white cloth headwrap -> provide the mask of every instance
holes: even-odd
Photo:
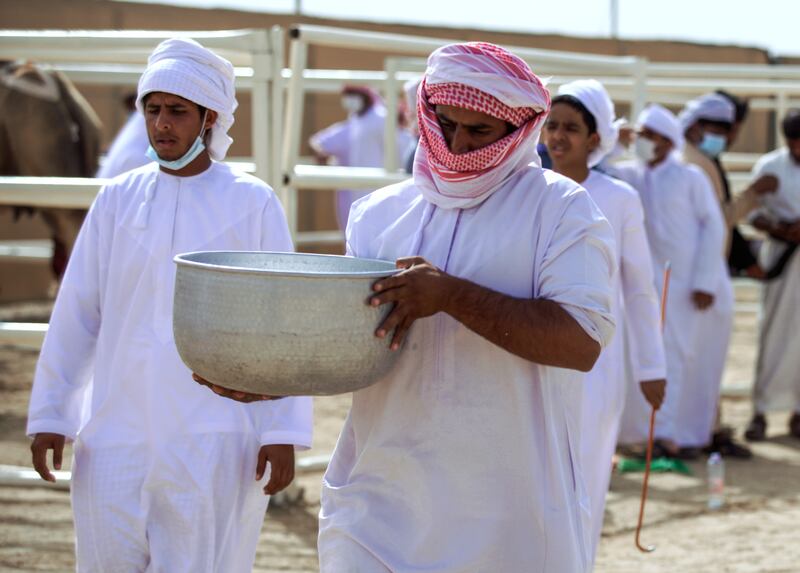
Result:
[[[646,127],[672,141],[675,151],[679,151],[683,148],[684,142],[683,131],[677,118],[672,112],[658,104],[650,104],[641,112],[636,122],[640,126]]]
[[[234,112],[238,105],[235,95],[234,82],[234,68],[230,62],[214,53],[193,40],[186,38],[174,38],[161,42],[149,57],[147,68],[138,82],[137,108],[143,113],[142,99],[149,93],[162,92],[176,95],[216,112],[219,116],[212,127],[208,148],[210,156],[217,161],[223,160],[233,140],[226,134],[234,122]]]
[[[578,80],[562,85],[558,91],[558,95],[569,95],[580,101],[592,115],[595,120],[598,134],[600,138],[600,145],[588,156],[588,166],[593,167],[601,162],[604,157],[614,150],[619,134],[619,125],[615,118],[615,109],[612,101],[602,84],[593,78],[592,79]]]
[[[735,107],[729,99],[719,94],[710,93],[689,101],[678,116],[679,121],[684,131],[700,120],[703,120],[733,124],[735,120]]]

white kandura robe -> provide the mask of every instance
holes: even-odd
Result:
[[[581,183],[611,224],[617,248],[617,271],[611,279],[615,292],[612,308],[617,326],[617,333],[601,354],[595,366],[586,376],[581,423],[581,455],[591,506],[593,556],[599,541],[603,522],[605,502],[611,476],[611,459],[615,450],[628,386],[633,386],[638,393],[641,381],[666,378],[666,365],[660,327],[659,301],[655,291],[650,251],[644,225],[644,213],[638,193],[628,184],[592,169],[586,180]],[[626,344],[630,345],[629,353],[632,358],[632,380],[624,364]]]
[[[701,313],[691,299],[694,290],[717,294],[724,279],[722,259],[726,230],[719,207],[706,175],[696,166],[685,164],[673,154],[652,169],[638,162],[614,166],[612,174],[626,181],[639,191],[645,214],[645,225],[651,250],[656,288],[661,298],[665,265],[669,260],[672,269],[667,302],[664,338],[668,384],[665,400],[656,417],[656,437],[677,440],[688,427],[708,433],[716,413],[718,382],[715,389],[703,387],[688,378],[693,369],[693,361],[705,359],[697,341],[698,323]],[[638,389],[630,388],[620,429],[620,443],[641,442],[647,438],[651,408]],[[700,419],[686,416],[681,407],[683,399],[702,401],[698,408],[704,414]]]
[[[311,399],[295,398],[246,405],[223,399],[193,381],[189,369],[180,361],[172,335],[172,311],[176,253],[201,250],[292,250],[292,246],[284,214],[277,198],[263,182],[218,162],[194,177],[176,177],[162,172],[154,162],[110,181],[95,199],[79,235],[58,296],[36,371],[29,412],[27,433],[54,432],[75,440],[73,492],[79,571],[138,571],[143,570],[179,572],[250,571],[267,501],[254,477],[259,445],[287,443],[309,448],[311,441]]]
[[[727,229],[722,211],[718,208],[720,219],[724,226],[725,234],[718,264],[719,280],[713,293],[715,301],[711,307],[699,313],[695,338],[697,359],[692,361],[687,371],[687,379],[692,388],[692,392],[682,394],[676,415],[679,422],[676,427],[675,440],[682,447],[705,447],[711,442],[713,430],[717,416],[721,385],[733,326],[735,298],[731,279],[729,275],[726,253],[727,237]],[[720,206],[715,193],[712,197],[715,205]]]
[[[321,570],[325,573],[390,571],[519,572],[573,573],[590,570],[589,513],[580,463],[579,415],[584,375],[575,371],[533,364],[494,345],[442,312],[414,323],[398,363],[383,380],[354,394],[353,404],[323,482],[319,544]],[[482,204],[467,210],[434,208],[411,181],[380,190],[354,204],[348,229],[348,250],[352,255],[390,260],[417,253],[447,272],[514,297],[550,299],[561,304],[594,339],[605,345],[613,333],[610,277],[613,270],[613,239],[610,227],[583,189],[558,174],[531,166],[514,174]]]
[[[136,111],[131,113],[127,121],[113,141],[95,177],[102,178],[112,178],[131,170],[152,162],[145,154],[148,148],[149,144],[145,120],[141,113]]]
[[[756,412],[792,409],[800,413],[800,347],[797,331],[800,320],[800,249],[794,253],[779,277],[765,283],[763,289],[763,308],[760,323],[760,340],[754,394],[754,407]],[[800,220],[800,165],[793,160],[787,148],[781,148],[762,157],[753,169],[753,180],[763,175],[772,174],[779,180],[779,187],[775,193],[762,196],[760,214],[770,217],[775,221],[788,222]],[[769,269],[785,247],[783,242],[768,237],[762,246],[761,261],[765,268]]]
[[[382,167],[384,163],[384,134],[387,110],[382,104],[374,104],[364,115],[353,114],[345,120],[334,124],[314,134],[310,140],[311,147],[320,154],[335,157],[337,165],[355,167]],[[354,201],[368,194],[371,190],[350,190],[345,189],[337,191],[336,208],[337,219],[341,228],[345,229],[350,208]],[[410,149],[415,146],[416,140],[409,131],[398,126],[396,133],[396,146],[398,166],[402,168]]]

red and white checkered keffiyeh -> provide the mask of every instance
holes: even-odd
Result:
[[[549,109],[550,101],[548,92],[526,63],[503,48],[488,43],[468,43],[445,46],[434,52],[428,60],[428,68],[419,88],[417,108],[420,131],[420,142],[415,159],[414,178],[428,201],[445,208],[466,208],[479,204],[490,195],[512,174],[538,159],[535,149],[543,118]],[[435,112],[435,105],[448,105],[480,112],[507,121],[518,129],[488,146],[462,154],[453,154],[446,143]]]

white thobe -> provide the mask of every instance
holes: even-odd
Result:
[[[800,349],[796,332],[800,319],[800,252],[795,251],[780,276],[765,283],[763,290],[763,308],[760,323],[760,342],[754,393],[755,411],[760,412],[790,409],[800,412]],[[762,157],[753,169],[753,179],[768,174],[774,175],[779,181],[779,187],[775,193],[762,196],[760,213],[771,218],[776,222],[791,222],[800,220],[800,165],[793,160],[787,148],[781,148]],[[767,271],[786,247],[784,242],[768,237],[762,246],[762,265]]]
[[[581,457],[587,483],[592,515],[592,542],[594,555],[601,534],[606,496],[611,478],[611,459],[616,447],[620,421],[625,404],[627,389],[631,384],[638,393],[640,381],[666,378],[666,366],[660,326],[659,304],[654,285],[651,257],[644,225],[643,207],[637,192],[626,183],[593,170],[582,184],[611,224],[617,247],[617,271],[611,279],[615,292],[612,309],[618,329],[616,335],[603,351],[594,367],[586,376],[581,422]],[[624,364],[626,342],[630,345],[629,353],[632,358],[631,380]]]
[[[136,571],[149,562],[152,571],[250,571],[266,501],[254,474],[259,445],[290,444],[309,448],[311,437],[311,399],[297,398],[253,404],[241,404],[220,398],[193,381],[189,369],[181,362],[173,339],[172,316],[176,253],[203,250],[292,250],[292,246],[284,214],[277,198],[263,182],[218,162],[194,177],[176,177],[163,172],[153,163],[112,180],[101,190],[86,218],[61,285],[37,367],[29,411],[27,434],[54,432],[75,440],[73,495],[80,571]]]
[[[100,168],[97,173],[97,178],[112,178],[131,170],[147,164],[151,161],[145,154],[149,144],[145,121],[141,113],[137,111],[131,114],[126,123],[117,135],[112,143]]]
[[[394,370],[373,386],[357,392],[323,483],[319,546],[322,572],[432,571],[463,572],[513,571],[566,573],[590,570],[589,514],[579,457],[579,417],[583,375],[579,372],[533,364],[494,345],[442,312],[414,323]],[[573,182],[550,171],[531,166],[514,175],[483,203],[468,210],[435,208],[410,181],[378,191],[354,205],[348,230],[348,250],[353,255],[391,260],[417,253],[447,272],[513,297],[550,299],[562,305],[595,340],[605,345],[613,331],[610,276],[613,271],[613,239],[609,225],[585,192]]]
[[[715,292],[713,305],[699,316],[697,327],[698,354],[703,356],[702,360],[693,361],[691,370],[687,374],[687,378],[696,389],[696,393],[684,395],[679,408],[679,418],[694,421],[677,428],[677,442],[686,447],[701,447],[709,444],[716,415],[716,407],[708,409],[711,402],[718,402],[720,387],[725,366],[734,318],[734,292],[728,269],[728,256],[730,249],[730,229],[727,225],[726,212],[729,205],[725,199],[723,184],[719,171],[712,161],[693,145],[687,143],[683,151],[684,160],[697,166],[707,176],[726,229],[720,275],[721,279]]]
[[[387,110],[383,105],[375,104],[363,115],[352,114],[347,120],[336,123],[318,132],[311,137],[310,144],[314,150],[321,154],[334,157],[338,165],[354,167],[382,167],[384,163],[384,134]],[[342,229],[346,228],[348,214],[354,201],[368,194],[372,190],[348,190],[344,189],[337,192],[336,212],[338,221]],[[410,149],[416,142],[409,130],[397,127],[396,146],[398,166],[402,168]]]
[[[675,440],[681,445],[692,445],[679,442],[680,433],[691,431],[704,434],[707,439],[715,416],[719,379],[715,388],[703,387],[688,378],[693,368],[692,361],[703,359],[703,350],[698,347],[698,322],[702,313],[693,303],[692,294],[696,290],[718,295],[726,271],[722,258],[726,228],[712,188],[705,174],[697,166],[687,165],[673,154],[653,168],[637,163],[614,166],[613,174],[628,182],[639,191],[645,214],[645,225],[651,250],[657,290],[661,297],[665,265],[670,262],[672,270],[667,300],[664,340],[668,385],[665,400],[656,417],[656,433],[657,437]],[[648,436],[650,408],[638,390],[630,389],[621,426],[620,441],[626,443],[642,441]],[[698,410],[702,415],[684,413],[683,399],[701,401]]]

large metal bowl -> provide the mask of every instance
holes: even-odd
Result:
[[[252,393],[278,396],[301,395],[329,395],[351,392],[374,383],[391,368],[399,353],[390,351],[387,342],[376,338],[374,332],[389,309],[387,304],[377,309],[366,305],[373,281],[397,272],[394,264],[386,261],[327,255],[259,252],[215,252],[182,253],[174,258],[177,268],[173,321],[174,336],[179,354],[186,365],[202,377],[221,386]]]

